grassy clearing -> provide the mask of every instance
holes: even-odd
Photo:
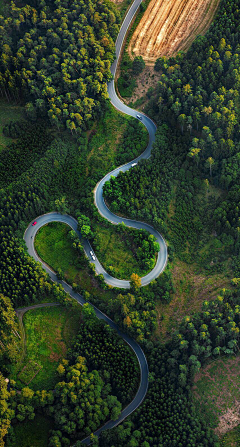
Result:
[[[35,247],[37,252],[42,259],[55,270],[61,269],[69,282],[82,285],[80,281],[84,268],[84,264],[80,260],[76,251],[72,246],[72,242],[68,235],[69,227],[62,223],[58,223],[54,222],[41,228],[37,234],[35,240]],[[114,227],[107,228],[99,224],[94,226],[94,230],[98,234],[97,239],[97,245],[96,254],[107,271],[118,278],[129,279],[133,272],[142,276],[148,272],[142,269],[134,254],[138,248],[129,242],[128,231],[126,227],[126,237],[117,233]],[[87,274],[85,269],[85,276]]]
[[[216,433],[220,436],[224,435],[228,431],[236,427],[240,422],[240,415],[239,411],[240,407],[240,378],[239,374],[240,362],[240,355],[237,356],[220,358],[203,368],[195,377],[193,389],[194,402],[198,413],[201,413],[205,419],[209,427],[214,428]]]
[[[221,441],[221,447],[239,447],[240,443],[240,425],[234,429],[229,431],[229,432],[224,435]]]
[[[6,137],[3,134],[3,127],[11,121],[16,121],[22,119],[23,119],[23,107],[20,106],[2,99],[0,99],[0,151],[13,141],[12,138]],[[1,11],[3,2],[0,0],[0,13]]]
[[[126,13],[128,9],[132,2],[132,0],[112,0],[116,5],[116,6],[119,11],[121,15],[122,19],[123,20]]]
[[[82,167],[81,178],[83,186],[89,178],[94,178],[97,176],[100,180],[105,174],[119,165],[117,158],[122,154],[126,154],[125,161],[126,162],[132,159],[131,154],[128,154],[124,145],[124,133],[127,129],[128,123],[132,118],[117,111],[110,104],[109,108],[101,119],[95,123],[91,130],[87,132],[88,142],[85,151],[81,153]],[[148,134],[142,123],[139,123],[142,133],[142,137],[141,146],[136,156],[143,152],[147,145],[148,141]]]
[[[204,300],[209,300],[214,299],[222,288],[231,288],[230,279],[226,277],[226,272],[216,274],[209,276],[199,272],[199,267],[195,264],[188,264],[182,261],[176,260],[172,269],[173,281],[175,289],[176,290],[170,303],[169,304],[157,303],[156,309],[158,314],[158,324],[156,334],[162,341],[166,341],[177,328],[184,316],[192,314],[201,310],[201,307]]]
[[[99,224],[94,226],[94,230],[97,235],[96,241],[97,245],[94,244],[95,253],[104,267],[111,275],[120,279],[130,279],[130,277],[133,272],[138,274],[139,276],[143,276],[149,272],[141,268],[138,261],[134,255],[136,252],[138,247],[131,240],[129,245],[128,229],[125,230],[126,235],[118,234],[113,226],[110,228],[106,228]]]
[[[111,290],[105,291],[98,286],[98,282],[93,276],[88,266],[87,261],[83,262],[82,261],[76,251],[72,246],[72,242],[68,235],[70,228],[65,224],[53,222],[41,228],[37,234],[35,240],[35,248],[41,258],[55,270],[60,268],[63,272],[66,280],[70,283],[74,283],[78,284],[92,295],[106,301],[113,297],[113,293]]]
[[[85,177],[93,177],[95,173],[98,173],[100,168],[104,173],[104,175],[111,169],[115,168],[115,162],[119,142],[125,131],[129,117],[117,111],[111,105],[109,109],[104,115],[93,127],[88,134],[88,139],[87,152],[85,160]]]
[[[81,308],[73,309],[67,309],[61,306],[57,307],[48,307],[30,310],[24,314],[23,321],[26,337],[26,354],[21,364],[16,365],[15,369],[10,377],[16,381],[19,389],[29,384],[30,388],[35,389],[49,389],[53,388],[58,378],[56,371],[59,362],[66,354],[67,350],[72,344],[75,336],[78,332],[81,314]]]
[[[41,415],[36,415],[33,421],[24,421],[13,426],[13,437],[12,442],[8,441],[6,445],[8,447],[46,447],[48,444],[49,431],[54,428],[53,425],[53,421],[49,417],[45,417]]]
[[[72,242],[68,235],[69,231],[71,230],[70,227],[62,223],[53,222],[42,227],[38,232],[35,239],[35,248],[38,254],[42,260],[52,267],[55,271],[60,269],[66,274],[73,280],[78,271],[77,267],[78,261],[76,250],[72,246]]]

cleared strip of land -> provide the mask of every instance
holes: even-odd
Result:
[[[221,0],[152,0],[148,6],[142,18],[133,35],[128,48],[130,57],[142,56],[146,62],[153,63],[159,56],[171,56],[175,54],[180,50],[184,50],[189,47],[197,35],[204,34],[210,25],[220,1]]]

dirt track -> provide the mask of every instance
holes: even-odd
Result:
[[[162,56],[170,56],[176,54],[179,50],[184,50],[189,47],[197,35],[205,33],[211,22],[218,6],[220,0],[152,0],[145,12],[131,39],[128,49],[130,57],[142,56],[146,62],[151,63],[155,62],[156,58]]]

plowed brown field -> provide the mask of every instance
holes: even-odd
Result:
[[[128,48],[130,57],[137,56],[142,56],[146,62],[153,63],[159,56],[171,56],[177,53],[178,51],[187,49],[191,44],[197,35],[205,33],[211,22],[218,6],[220,0],[152,0],[148,6],[133,35]]]

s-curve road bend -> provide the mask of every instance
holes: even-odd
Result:
[[[148,365],[144,354],[140,346],[129,336],[121,331],[115,323],[106,315],[93,305],[92,305],[98,318],[104,320],[109,326],[115,330],[118,334],[131,348],[135,354],[138,360],[140,369],[140,382],[138,390],[133,400],[121,413],[118,419],[115,421],[110,420],[103,426],[97,430],[94,434],[99,435],[104,430],[110,429],[116,426],[135,410],[141,403],[144,399],[148,388]],[[57,213],[51,213],[38,217],[34,226],[30,224],[25,232],[24,237],[28,250],[29,254],[42,264],[42,266],[49,274],[52,280],[53,281],[62,285],[66,293],[67,293],[80,304],[82,305],[86,302],[82,296],[73,290],[71,286],[64,281],[60,281],[53,270],[48,267],[38,256],[34,248],[34,239],[39,228],[49,222],[57,221],[66,223],[78,233],[77,228],[77,221],[70,216],[65,215],[61,215]],[[89,437],[83,440],[84,444],[89,445],[90,441]]]
[[[154,268],[149,274],[142,278],[142,286],[147,285],[163,271],[167,263],[167,247],[162,235],[151,226],[145,223],[119,217],[110,212],[105,203],[103,196],[103,187],[105,182],[112,176],[116,176],[121,171],[125,172],[131,168],[133,163],[137,163],[142,159],[146,159],[150,157],[153,143],[155,139],[156,126],[152,120],[145,115],[136,111],[123,104],[116,94],[114,79],[108,84],[109,97],[114,107],[122,112],[141,120],[147,129],[149,134],[149,142],[147,147],[143,153],[134,160],[114,170],[105,176],[97,185],[94,191],[94,197],[95,203],[101,215],[114,224],[118,224],[124,222],[127,226],[139,229],[145,229],[156,237],[156,239],[160,246],[156,264]],[[99,436],[101,431],[115,427],[136,409],[142,402],[146,394],[148,386],[148,365],[144,353],[138,344],[130,337],[121,331],[112,320],[94,306],[93,306],[97,317],[107,322],[125,341],[131,347],[138,359],[141,375],[139,388],[135,397],[131,403],[124,409],[119,417],[116,421],[110,421],[94,433]],[[73,298],[83,305],[85,301],[82,296],[72,290],[72,287],[63,281],[59,281],[54,271],[49,268],[38,256],[34,249],[34,240],[36,233],[40,227],[50,222],[59,221],[68,224],[80,236],[77,226],[77,221],[72,217],[54,212],[36,218],[36,224],[33,226],[30,224],[25,233],[24,237],[28,250],[29,254],[42,264],[43,268],[47,271],[54,282],[61,283],[64,289]],[[111,71],[114,77],[124,41],[125,35],[142,0],[135,0],[132,4],[125,18],[120,30],[116,43],[116,59],[111,68]],[[97,259],[93,260],[90,251],[92,251],[90,244],[87,240],[82,240],[85,252],[90,260],[95,264],[97,273],[103,273],[106,283],[119,288],[130,288],[129,281],[116,279],[110,276],[103,268]],[[91,440],[87,437],[82,443],[89,445]],[[137,118],[138,114],[141,118]]]
[[[124,20],[117,38],[116,45],[116,59],[112,65],[111,70],[114,79],[108,84],[108,91],[111,102],[116,109],[126,114],[142,120],[141,121],[149,132],[149,140],[148,145],[144,152],[135,159],[115,169],[106,175],[97,185],[94,191],[94,198],[95,204],[101,215],[113,224],[118,224],[123,222],[127,226],[139,229],[144,229],[154,235],[160,247],[156,264],[152,271],[145,276],[141,278],[141,283],[143,287],[148,284],[162,273],[166,266],[167,262],[167,245],[160,233],[151,226],[145,223],[120,217],[112,213],[107,207],[103,197],[103,189],[104,185],[112,176],[116,177],[120,171],[125,172],[130,169],[134,169],[133,165],[137,164],[140,160],[149,158],[151,155],[152,146],[155,140],[155,136],[157,128],[154,122],[147,116],[125,105],[118,97],[116,93],[114,78],[119,60],[126,33],[141,2],[141,0],[135,0],[131,6]],[[128,287],[131,285],[125,281],[124,287]],[[105,280],[108,284],[109,277]],[[121,288],[121,285],[116,286]]]

